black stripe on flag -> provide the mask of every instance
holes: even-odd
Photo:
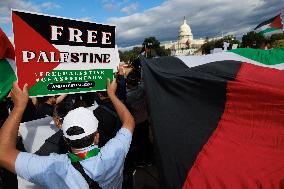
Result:
[[[234,80],[241,66],[241,62],[233,61],[212,62],[207,64],[191,68],[187,67],[181,60],[175,57],[165,57],[149,60],[142,57],[140,59],[142,63],[146,90],[153,133],[156,151],[156,158],[161,175],[161,188],[166,188],[174,189],[182,187],[189,171],[193,164],[198,154],[216,128],[224,110],[226,99],[226,86],[228,81]]]
[[[263,26],[271,23],[279,16],[281,15],[279,13],[278,15],[261,23],[255,27],[257,28],[253,29],[255,30]]]

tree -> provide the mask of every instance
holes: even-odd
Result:
[[[207,35],[205,38],[205,43],[209,42],[209,37]]]
[[[284,33],[281,33],[277,34],[273,34],[270,38],[269,42],[272,48],[277,48],[284,47]]]
[[[254,32],[255,31],[252,31],[248,33],[244,35],[243,34],[242,41],[242,47],[259,48],[262,46],[262,45],[267,43],[267,40],[262,34]]]
[[[149,38],[145,38],[143,43],[142,46],[148,48],[156,49],[160,47],[160,42],[154,37],[147,37]]]
[[[284,48],[284,40],[277,40],[275,41],[271,44],[272,48]]]
[[[282,33],[280,33],[271,35],[270,40],[272,42],[274,42],[278,40],[284,40],[284,32]]]
[[[145,48],[147,56],[147,58],[152,58],[158,56],[169,56],[170,54],[170,50],[160,46],[160,42],[154,37],[147,37],[149,38],[145,38],[143,43],[142,44],[143,48]]]
[[[171,54],[171,50],[169,49],[165,49],[165,47],[164,46],[160,46],[160,47],[156,49],[156,54],[159,56],[170,56]]]
[[[223,37],[223,38],[216,40],[212,40],[205,43],[201,46],[202,53],[205,54],[210,54],[210,50],[213,50],[215,48],[223,48],[224,42],[230,43],[231,45],[233,44],[237,44],[239,45],[240,43],[234,36],[230,35],[226,36]]]
[[[209,41],[205,43],[201,46],[202,54],[210,54],[210,50],[214,50],[212,49],[217,48],[215,44],[217,42],[214,40],[210,41]]]
[[[126,63],[130,63],[136,58],[137,58],[140,53],[142,49],[142,47],[133,47],[133,49],[132,50],[121,52],[123,51],[119,51],[120,60]]]

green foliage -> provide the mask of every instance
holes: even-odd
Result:
[[[205,43],[209,42],[209,38],[210,37],[206,36],[205,41]]]
[[[133,60],[137,58],[140,53],[142,49],[142,47],[135,47],[131,50],[122,52],[123,51],[119,51],[120,60],[126,63],[132,62]]]
[[[160,42],[154,37],[147,37],[149,38],[145,38],[143,43],[142,46],[148,48],[156,49],[160,47]]]
[[[240,43],[234,36],[230,35],[226,36],[223,37],[223,38],[216,40],[209,41],[207,37],[207,42],[202,45],[201,48],[203,54],[210,54],[210,50],[213,50],[215,48],[223,48],[224,41],[225,42],[232,44],[237,44],[239,45]]]
[[[267,46],[268,44],[268,48],[271,47],[275,48],[284,46],[283,45],[284,35],[284,33],[274,34],[269,37],[264,37],[262,34],[251,31],[242,37],[242,47],[262,48],[264,48],[266,44]]]
[[[215,40],[211,40],[213,41],[209,41],[205,43],[201,46],[202,54],[210,54],[210,50],[215,49],[213,48],[217,48],[215,44]]]
[[[171,50],[170,49],[166,49],[164,48],[166,47],[162,46],[156,49],[156,51],[158,56],[170,56],[171,54]]]
[[[119,51],[120,60],[131,64],[135,58],[136,59],[138,57],[142,50],[142,48],[147,50],[147,58],[152,58],[158,56],[168,56],[171,54],[170,49],[165,49],[165,48],[160,46],[160,42],[154,37],[147,37],[149,38],[145,38],[143,44],[142,42],[142,47],[135,47],[131,50],[127,51]]]
[[[160,46],[160,42],[154,37],[147,37],[149,38],[145,38],[143,44],[142,42],[142,46],[146,49],[146,52],[147,58],[151,58],[159,56],[169,56],[170,54],[170,50]]]
[[[270,37],[270,41],[273,42],[277,41],[278,40],[284,40],[284,31],[283,33],[275,34],[274,34]]]
[[[270,38],[269,43],[270,43],[272,48],[278,48],[282,47],[283,49],[284,45],[284,33],[280,33],[278,34],[273,34]]]
[[[254,32],[255,31],[252,31],[248,33],[244,35],[243,34],[242,41],[242,45],[240,45],[244,48],[248,47],[253,48],[262,48],[260,47],[264,45],[263,44],[267,43],[267,40],[262,34]]]
[[[284,48],[284,39],[282,40],[278,40],[274,41],[271,45],[272,48]]]

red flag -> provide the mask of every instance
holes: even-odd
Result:
[[[2,30],[0,27],[0,59],[8,58],[13,59],[15,59],[15,53],[14,48],[10,41],[6,35]]]

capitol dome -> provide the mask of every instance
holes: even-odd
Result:
[[[179,28],[178,34],[177,41],[166,43],[164,43],[164,45],[165,49],[169,49],[171,51],[171,55],[174,56],[186,56],[195,54],[201,52],[199,51],[198,51],[205,42],[205,39],[199,38],[201,39],[193,39],[193,37],[191,29],[189,25],[186,22],[185,16],[183,22]]]
[[[180,43],[186,43],[188,41],[192,41],[193,39],[193,37],[190,26],[186,23],[186,19],[184,17],[184,22],[180,27],[178,39],[179,39]]]

